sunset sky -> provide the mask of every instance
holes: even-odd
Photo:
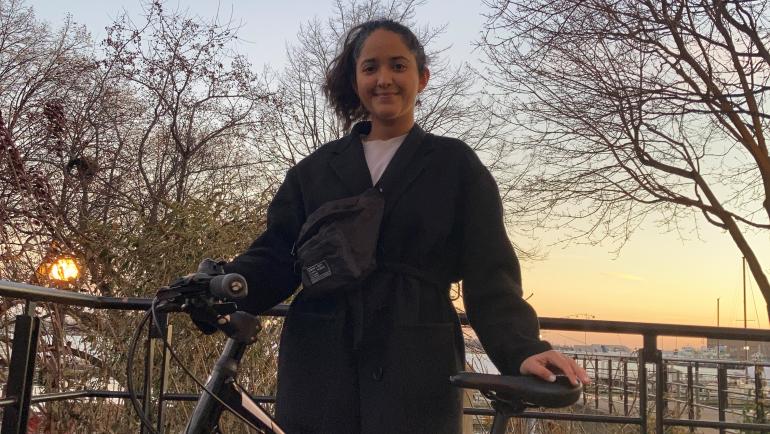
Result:
[[[697,234],[689,226],[684,234],[664,233],[651,221],[633,235],[618,254],[613,253],[614,244],[593,246],[573,245],[566,247],[552,243],[562,235],[554,232],[536,234],[541,249],[547,253],[545,260],[523,263],[525,292],[541,317],[592,317],[609,320],[707,325],[716,325],[717,298],[721,299],[721,326],[743,326],[741,255],[727,234],[705,223],[701,224]],[[305,0],[287,2],[240,0],[222,0],[219,4],[220,15],[244,22],[238,37],[244,42],[237,49],[246,54],[257,69],[269,64],[276,70],[283,65],[285,45],[294,43],[300,24],[315,17],[323,19],[331,14],[334,2]],[[474,61],[479,55],[472,52],[472,44],[485,19],[480,15],[485,8],[478,1],[446,2],[434,0],[417,9],[420,24],[448,25],[439,45],[454,45],[449,53],[452,59]],[[104,29],[124,8],[132,14],[140,12],[139,2],[134,0],[69,0],[35,0],[27,3],[34,7],[38,17],[58,26],[69,11],[77,22],[85,24],[97,41],[104,36]],[[769,328],[765,303],[752,278],[747,275],[749,327]],[[599,336],[545,331],[544,338],[559,343],[582,343],[583,339],[636,346],[640,340],[617,336]],[[177,5],[203,17],[214,16],[218,2],[197,0],[169,2],[169,8]],[[749,234],[750,240],[766,270],[770,273],[770,234]],[[679,344],[702,345],[703,340],[664,339],[662,343],[667,349]],[[534,241],[524,241],[523,245],[532,245]]]

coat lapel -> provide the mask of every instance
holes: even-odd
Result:
[[[362,144],[359,136],[362,131],[359,123],[353,129],[350,134],[343,138],[335,152],[337,155],[330,160],[330,165],[334,171],[348,190],[350,195],[356,195],[361,193],[365,190],[372,187],[371,176],[366,162]]]
[[[423,171],[426,161],[425,157],[432,149],[429,136],[415,123],[384,172],[378,184],[386,198],[385,215],[387,216],[410,185]]]
[[[386,199],[385,214],[386,216],[409,186],[421,173],[425,166],[425,156],[433,149],[432,144],[427,134],[416,123],[407,135],[383,174],[378,184]],[[350,134],[341,141],[336,151],[336,156],[330,160],[330,164],[337,175],[352,195],[359,194],[368,188],[372,187],[371,176],[368,168],[360,139],[360,134],[367,134],[372,125],[368,122],[360,122],[354,126]]]

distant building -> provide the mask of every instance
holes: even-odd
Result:
[[[730,340],[707,338],[707,348],[716,352],[718,346],[720,355],[730,356],[731,358],[739,360],[745,360],[747,352],[746,347],[748,347],[748,351],[749,359],[755,360],[760,359],[767,359],[770,354],[770,342],[763,342],[736,340]]]
[[[627,355],[631,355],[633,351],[624,345],[602,344],[589,344],[585,345],[575,344],[568,347],[557,347],[560,351],[582,354],[618,355],[624,356]]]

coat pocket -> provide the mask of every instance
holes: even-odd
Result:
[[[325,315],[295,311],[290,312],[285,321],[282,333],[279,353],[278,388],[276,399],[276,416],[280,425],[285,426],[287,432],[314,432],[322,424],[326,410],[324,403],[328,402],[341,364],[342,351],[339,345],[338,330],[338,321]]]
[[[395,326],[385,371],[386,395],[392,399],[390,405],[395,412],[393,432],[424,433],[459,433],[462,413],[462,395],[460,390],[452,387],[448,378],[459,370],[458,361],[461,351],[455,347],[454,323],[431,323],[429,324],[405,325]]]

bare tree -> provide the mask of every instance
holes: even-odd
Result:
[[[487,56],[487,79],[500,91],[498,96],[509,110],[503,113],[519,128],[520,148],[532,157],[533,168],[520,188],[522,204],[543,219],[537,222],[588,222],[579,234],[595,240],[613,236],[624,240],[646,216],[659,212],[665,225],[676,227],[695,214],[728,233],[744,257],[766,300],[770,300],[770,282],[745,234],[770,230],[770,160],[766,143],[770,114],[767,100],[770,59],[768,45],[768,1],[572,0],[520,0],[516,1],[489,1],[485,36],[480,43]]]
[[[117,91],[131,96],[126,112],[130,117],[116,131],[114,146],[127,156],[116,173],[109,173],[123,185],[122,197],[118,197],[116,205],[133,209],[146,220],[141,223],[146,230],[153,230],[154,226],[168,221],[175,208],[168,204],[184,204],[189,200],[213,200],[243,204],[264,203],[263,191],[268,187],[259,177],[258,162],[245,146],[249,136],[263,128],[267,95],[245,58],[232,51],[238,28],[233,22],[216,17],[208,21],[187,17],[183,11],[166,11],[163,3],[156,1],[148,4],[144,23],[135,24],[125,15],[109,28],[105,44],[105,66],[115,78]],[[123,261],[120,268],[122,274],[135,267]],[[149,240],[142,231],[132,230],[132,234]],[[177,255],[160,249],[156,255]],[[139,259],[138,266],[147,267],[146,261]],[[189,257],[188,267],[198,261]],[[105,180],[107,185],[114,185],[114,180]]]
[[[114,23],[101,47],[92,43],[86,31],[67,22],[56,32],[36,19],[31,8],[16,0],[0,0],[0,269],[0,278],[53,285],[40,271],[40,265],[62,252],[76,257],[83,268],[83,277],[69,288],[107,295],[148,295],[173,278],[191,271],[202,257],[230,257],[242,249],[262,228],[269,185],[261,179],[258,162],[246,147],[247,138],[263,127],[266,95],[246,60],[232,51],[238,27],[227,21],[194,19],[179,11],[166,11],[162,2],[147,3],[145,14],[138,24],[123,16]],[[106,388],[125,381],[125,342],[136,318],[65,306],[41,305],[43,344],[38,354],[40,388],[49,393],[81,387]],[[115,412],[110,402],[93,403],[40,404],[35,413],[44,417],[47,432],[91,431],[134,432],[136,420],[128,411]],[[203,339],[180,317],[177,341],[198,351],[185,353],[188,364],[202,378],[213,361],[219,338]],[[275,328],[263,335],[265,345],[254,345],[249,363],[269,366],[275,361]],[[244,379],[260,386],[254,389],[269,393],[274,382],[269,370],[260,369]],[[1,300],[0,315],[4,332],[12,328],[15,300]],[[172,380],[184,390],[194,390],[189,378],[179,377]],[[181,426],[184,414],[171,415],[169,422]],[[8,355],[8,334],[2,343]]]
[[[62,136],[60,99],[71,93],[77,86],[70,78],[87,72],[91,67],[86,59],[76,54],[88,44],[81,29],[74,28],[68,21],[57,34],[36,21],[31,10],[16,0],[0,3],[0,122],[0,213],[3,267],[7,270],[13,269],[13,273],[29,273],[41,259],[32,247],[45,242],[41,233],[58,232],[55,184],[56,176],[52,177],[47,162],[57,158],[60,163],[66,156]],[[31,278],[33,274],[26,274],[25,279]]]

